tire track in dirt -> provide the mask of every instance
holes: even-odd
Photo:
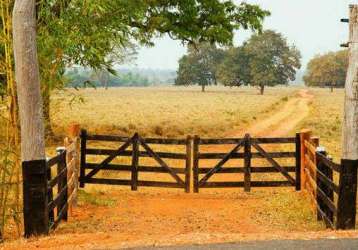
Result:
[[[303,119],[309,115],[309,105],[312,100],[314,96],[305,89],[299,91],[296,97],[289,99],[287,103],[279,110],[274,112],[267,118],[253,125],[247,129],[238,132],[233,135],[235,137],[242,137],[245,133],[249,133],[253,136],[263,136],[267,137],[280,136],[287,136]]]

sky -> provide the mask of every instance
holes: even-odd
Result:
[[[302,54],[303,70],[311,58],[316,55],[330,51],[335,51],[340,49],[340,44],[347,42],[348,36],[348,24],[339,22],[341,18],[348,18],[349,8],[349,4],[358,4],[358,0],[248,0],[245,2],[257,4],[271,12],[271,16],[267,18],[264,23],[264,29],[272,29],[282,33],[287,39],[290,44],[296,45]],[[178,41],[171,40],[168,36],[154,40],[156,46],[149,48],[140,48],[137,59],[133,66],[140,68],[157,69],[171,69],[176,70],[178,67],[178,59],[186,53],[186,48]],[[235,33],[234,44],[237,46],[250,37],[251,31],[240,30]],[[235,2],[239,3],[242,2],[238,0]]]

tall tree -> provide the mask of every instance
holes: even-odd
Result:
[[[262,95],[263,95],[265,86],[274,86],[280,84],[288,84],[291,79],[291,81],[295,80],[296,72],[301,66],[300,59],[301,59],[301,55],[298,49],[294,46],[290,46],[285,38],[281,34],[271,30],[267,30],[260,34],[254,34],[247,42],[244,46],[244,48],[249,58],[251,80],[250,84],[254,86],[258,86]]]
[[[237,86],[246,85],[250,84],[251,80],[249,58],[249,56],[244,47],[245,46],[235,47],[230,48],[225,52],[225,56],[222,62],[219,66],[218,71],[218,76],[219,80],[223,85],[228,86]]]
[[[17,85],[19,109],[21,129],[21,151],[22,161],[28,161],[41,160],[45,159],[45,152],[44,129],[42,106],[42,99],[40,89],[40,79],[36,40],[35,0],[16,0],[13,12],[13,40],[15,63],[15,74]]]
[[[308,86],[317,86],[321,87],[330,86],[332,92],[334,87],[344,87],[348,65],[348,50],[342,50],[337,52],[332,52],[322,55],[315,56],[308,64],[307,69],[306,75],[304,77],[305,84]]]
[[[192,85],[196,84],[201,86],[204,93],[205,87],[209,85],[213,84],[217,85],[217,78],[218,66],[224,57],[224,51],[215,47],[217,46],[207,43],[202,43],[197,45],[188,47],[188,53],[179,60],[179,68],[177,73],[177,77],[175,81],[175,85]]]

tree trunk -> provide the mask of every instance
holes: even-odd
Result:
[[[205,86],[207,85],[203,84],[201,85],[202,89],[202,92],[205,92]]]
[[[26,161],[45,160],[44,122],[43,124],[43,106],[40,88],[39,70],[38,61],[36,41],[36,29],[35,6],[35,0],[16,0],[13,12],[13,38],[15,65],[15,74],[17,85],[20,121],[21,129],[21,151],[22,161]]]
[[[264,93],[264,91],[265,85],[260,85],[260,94],[263,95]]]
[[[350,9],[350,27],[349,50],[349,64],[345,86],[345,99],[343,127],[342,144],[342,158],[348,160],[358,160],[358,5],[352,5]]]
[[[43,90],[42,92],[43,102],[43,111],[44,119],[45,131],[45,135],[46,137],[50,137],[54,135],[51,124],[50,104],[50,90],[48,85],[46,85]]]

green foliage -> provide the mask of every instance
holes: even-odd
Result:
[[[106,71],[101,72],[93,70],[94,71],[88,70],[80,71],[75,68],[75,69],[68,71],[65,75],[68,82],[68,86],[77,88],[86,87],[130,87],[149,86],[150,84],[148,78],[144,77],[137,73],[127,72],[128,73],[123,73],[115,71],[110,74]]]
[[[213,84],[217,84],[217,72],[218,66],[224,57],[224,51],[220,49],[216,48],[216,46],[208,43],[202,43],[195,46],[188,46],[188,54],[182,57],[179,61],[179,69],[177,73],[177,78],[175,82],[176,85],[186,85],[197,84],[202,86],[204,91],[205,86]]]
[[[308,63],[306,75],[304,77],[305,84],[308,86],[317,86],[321,87],[330,86],[333,91],[333,87],[344,87],[347,72],[348,64],[348,50],[342,50],[337,52],[332,52],[322,55],[317,55]]]
[[[253,35],[243,46],[249,58],[250,73],[251,79],[250,84],[254,86],[259,86],[262,95],[265,86],[274,86],[278,84],[288,84],[291,79],[291,81],[295,80],[296,72],[301,66],[300,59],[301,59],[301,55],[298,49],[294,46],[289,46],[286,39],[281,34],[271,30],[267,30],[261,34]]]
[[[224,61],[219,65],[218,74],[218,78],[221,83],[226,86],[237,86],[246,85],[250,84],[251,80],[249,60],[249,56],[244,47],[231,47],[226,51]]]
[[[259,34],[255,34],[240,47],[230,47],[226,50],[218,49],[213,45],[207,44],[200,44],[197,49],[189,47],[188,54],[182,57],[179,62],[178,76],[176,80],[176,85],[181,85],[198,84],[204,86],[219,82],[226,86],[237,86],[246,85],[259,86],[262,95],[265,86],[274,86],[280,84],[284,85],[295,79],[297,69],[301,67],[300,61],[301,57],[300,53],[295,46],[289,46],[285,38],[279,33],[269,30]]]

